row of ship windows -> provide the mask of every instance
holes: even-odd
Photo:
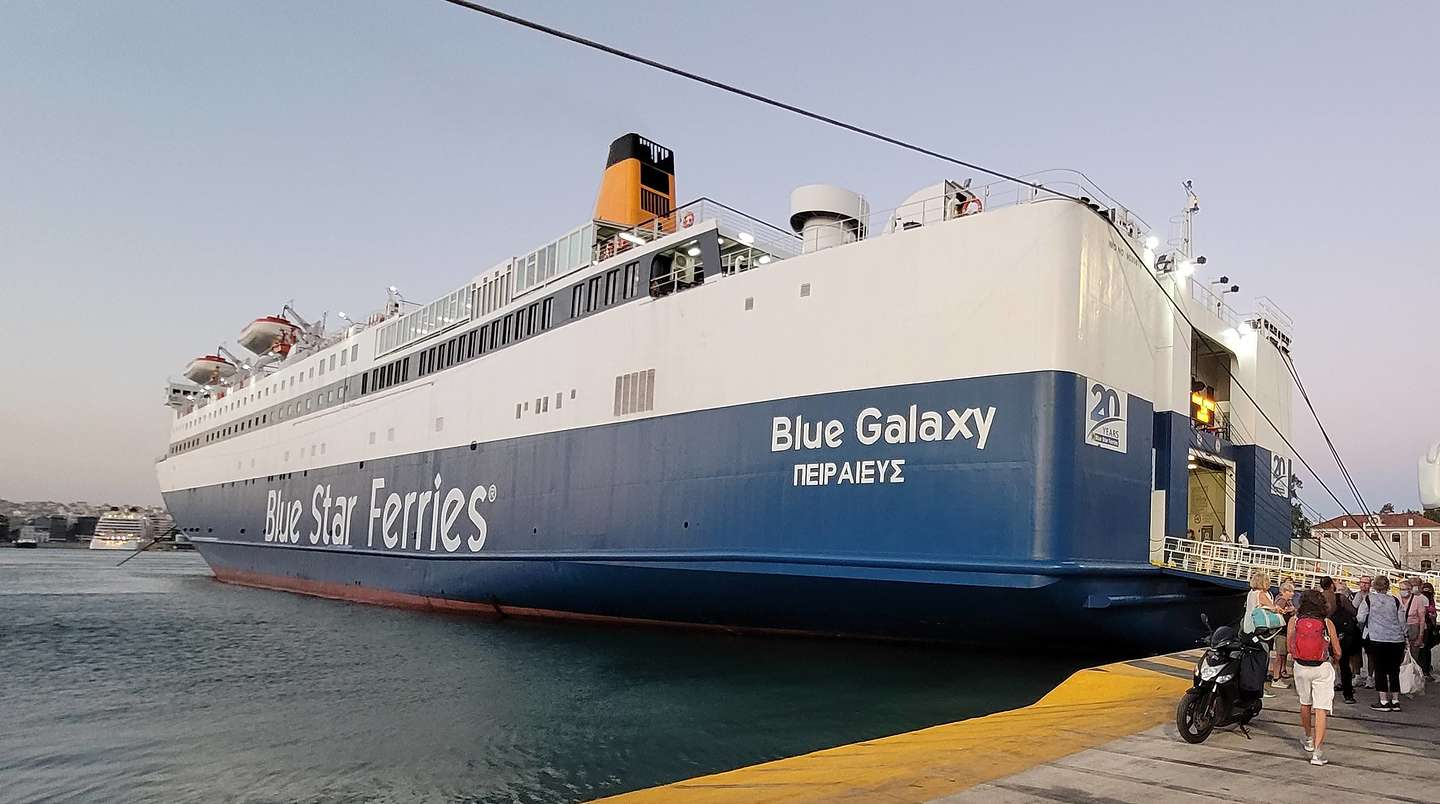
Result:
[[[242,421],[179,442],[171,446],[169,454],[176,455],[210,443],[241,434],[270,423],[271,413],[267,412],[250,417]],[[303,399],[298,399],[280,406],[272,411],[276,422],[304,415],[317,409],[321,409],[345,401],[347,386],[343,384]]]
[[[307,376],[307,372],[303,370],[293,375],[279,379],[275,382],[248,394],[238,396],[228,403],[220,405],[217,409],[207,411],[185,424],[185,429],[193,429],[202,423],[228,412],[232,412],[260,400],[267,398],[277,391],[294,387],[298,384],[303,384]],[[327,366],[331,372],[347,365],[347,354],[349,363],[358,361],[359,344],[358,343],[329,356],[308,369],[308,378],[324,377]]]
[[[318,442],[307,445],[302,445],[299,450],[299,458],[324,456],[327,451],[327,442]],[[538,413],[549,412],[549,396],[537,398],[534,403],[534,411]],[[255,484],[259,478],[251,478],[246,480],[231,481],[220,484],[220,488]],[[272,482],[291,479],[294,472],[266,475],[266,482]],[[385,441],[394,443],[397,431],[393,426],[385,430]],[[435,417],[434,422],[434,431],[443,433],[445,421],[444,417]],[[531,409],[528,401],[516,406],[517,418],[521,417],[522,410],[528,413]],[[555,393],[555,406],[557,410],[561,408],[565,395],[564,391]],[[367,444],[372,446],[377,443],[377,431],[369,431]],[[247,468],[245,460],[238,460],[236,464],[236,471],[243,471]],[[283,450],[282,461],[288,462],[292,454],[290,450]],[[256,466],[256,459],[251,457],[247,467],[253,470]],[[577,396],[577,390],[572,388],[569,392],[569,399],[574,400]],[[472,451],[478,448],[478,442],[471,442],[470,447]],[[308,470],[302,470],[302,476],[308,476]],[[358,464],[363,468],[364,460]],[[653,376],[653,370],[649,373]]]
[[[418,352],[414,352],[361,374],[360,395],[371,394],[458,364],[550,329],[553,323],[552,297],[546,297],[479,327]],[[634,262],[575,284],[571,289],[571,319],[576,318],[633,298],[640,293],[639,262]],[[269,421],[269,413],[173,444],[169,454],[175,455],[209,443],[243,433]],[[276,422],[344,401],[347,386],[343,384],[313,397],[288,403],[275,411]],[[535,413],[548,411],[548,402],[542,397],[536,400]],[[517,405],[517,419],[528,406],[527,402]],[[322,377],[326,361],[321,361],[319,368]],[[330,355],[330,362],[335,362],[336,355]],[[312,377],[316,367],[310,367]],[[412,376],[412,357],[415,371]]]

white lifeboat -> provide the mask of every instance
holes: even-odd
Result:
[[[184,376],[191,381],[201,385],[214,385],[233,376],[236,371],[236,366],[221,356],[211,354],[198,357],[189,362],[184,372]]]
[[[273,351],[282,355],[287,354],[299,331],[299,326],[283,318],[274,316],[267,316],[255,320],[246,326],[237,338],[239,345],[257,355],[264,355]]]

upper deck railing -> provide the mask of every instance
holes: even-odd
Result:
[[[771,224],[713,200],[703,197],[677,208],[667,215],[659,216],[627,228],[609,227],[598,236],[594,245],[594,262],[599,263],[656,240],[691,229],[710,221],[716,221],[724,233],[747,245],[752,245],[779,260],[800,254],[800,242],[797,236]]]
[[[1189,282],[1190,297],[1213,315],[1238,330],[1244,320],[1240,314],[1222,300],[1220,295],[1213,292],[1203,280],[1198,280],[1192,277]]]

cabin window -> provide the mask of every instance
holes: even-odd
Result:
[[[350,358],[352,362],[358,360],[358,351],[360,345],[356,344],[351,346]]]
[[[620,268],[609,270],[605,277],[605,289],[604,304],[607,306],[613,305],[616,301],[620,283],[619,278]]]
[[[639,262],[633,262],[624,266],[623,290],[622,297],[628,299],[633,297],[638,293],[639,273]]]
[[[576,318],[581,314],[583,301],[583,284],[577,284],[572,289],[572,293],[571,318]]]
[[[552,321],[552,306],[553,298],[547,298],[543,300],[541,307],[541,330],[547,330],[550,328]]]
[[[597,307],[601,280],[601,276],[595,276],[589,280],[586,293],[587,297],[585,307],[586,313],[594,311]]]

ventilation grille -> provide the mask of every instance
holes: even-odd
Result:
[[[615,380],[614,405],[614,415],[621,416],[654,410],[654,391],[655,369],[618,375]]]
[[[667,216],[672,212],[670,199],[666,196],[642,186],[640,190],[641,196],[641,207],[645,211],[659,217]]]

